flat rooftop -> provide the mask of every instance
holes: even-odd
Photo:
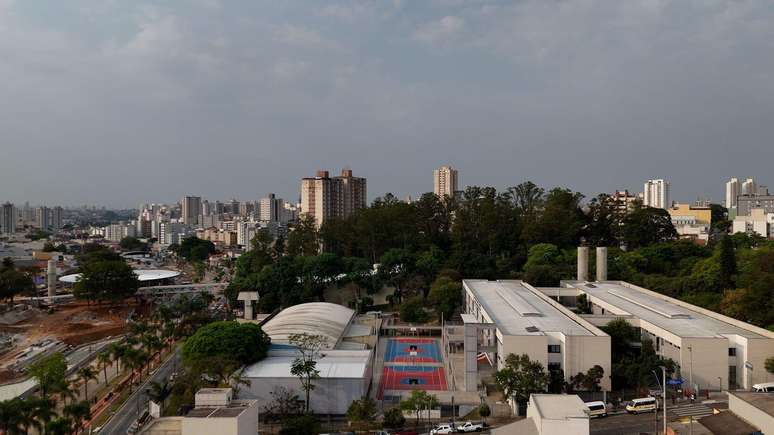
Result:
[[[616,282],[596,282],[590,283],[570,282],[569,285],[619,309],[622,312],[610,314],[624,315],[628,314],[671,332],[681,337],[716,337],[726,334],[735,334],[749,338],[767,338],[757,333],[676,304],[667,298],[649,294]]]
[[[589,336],[597,335],[578,323],[568,315],[536,294],[521,281],[515,280],[492,281],[484,280],[464,280],[462,285],[473,294],[484,310],[504,335],[543,335],[547,332],[560,332],[570,336]]]
[[[773,417],[774,417],[774,394],[770,393],[762,393],[739,391],[735,391],[727,393],[737,397]]]
[[[588,408],[578,395],[552,394],[531,394],[531,401],[535,406],[537,411],[543,419],[554,420],[564,420],[572,418],[581,418],[579,419],[589,418],[588,412]]]
[[[371,356],[371,350],[330,350],[324,352],[324,356],[317,363],[317,369],[321,378],[361,378],[365,375]],[[247,367],[243,375],[246,378],[296,378],[290,371],[292,364],[296,357],[294,352],[273,351],[261,361]]]

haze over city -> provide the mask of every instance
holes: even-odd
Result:
[[[774,103],[773,10],[768,1],[630,2],[588,1],[395,1],[275,2],[202,0],[189,2],[19,1],[0,1],[0,86],[2,146],[0,200],[68,205],[95,204],[132,208],[144,201],[173,201],[188,193],[207,197],[256,199],[270,192],[297,201],[299,179],[321,169],[352,168],[356,176],[369,177],[368,200],[390,191],[399,197],[430,191],[432,169],[447,163],[461,169],[461,184],[508,187],[529,179],[546,186],[565,186],[591,196],[617,188],[639,190],[647,178],[668,178],[675,198],[690,201],[699,196],[723,200],[723,181],[730,176],[766,178],[774,153]]]

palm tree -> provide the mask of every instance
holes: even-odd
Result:
[[[71,432],[77,432],[81,427],[83,421],[91,418],[91,411],[89,403],[85,400],[65,406],[63,409],[63,416],[71,422]]]
[[[72,432],[72,421],[68,418],[63,417],[59,417],[51,421],[46,424],[46,435],[70,435]]]
[[[120,364],[123,358],[125,352],[128,347],[118,342],[114,342],[109,345],[107,350],[110,354],[113,360],[117,362],[118,365],[116,370],[120,371]]]
[[[89,398],[88,395],[88,384],[89,380],[98,380],[97,372],[90,366],[86,366],[79,369],[77,373],[79,379],[83,380],[84,386],[84,393],[85,399],[88,403]]]
[[[11,400],[0,402],[0,429],[2,429],[4,433],[17,433],[21,432],[20,428],[23,424],[23,420],[21,412],[22,402],[20,399],[15,399]]]
[[[47,424],[56,416],[54,400],[42,398],[32,398],[27,400],[27,401],[33,409],[33,418],[31,425],[36,427],[39,433],[42,433]]]
[[[159,347],[161,343],[160,339],[155,334],[147,333],[140,337],[140,341],[146,352],[150,355],[152,360],[152,356]]]
[[[103,371],[105,384],[107,385],[108,382],[107,377],[107,372],[106,370],[109,365],[112,365],[112,356],[109,350],[104,350],[97,355],[98,364],[102,367]]]
[[[76,391],[73,386],[69,381],[65,380],[65,381],[56,387],[56,391],[60,394],[60,398],[65,406],[67,403],[67,399],[69,398],[74,400],[76,397]]]

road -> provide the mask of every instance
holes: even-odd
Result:
[[[590,424],[591,434],[596,435],[620,435],[639,434],[644,433],[651,434],[655,433],[656,425],[655,418],[653,413],[645,413],[647,414],[631,415],[627,414],[615,415],[604,418],[596,418],[591,420]],[[659,411],[658,430],[660,431],[662,427],[662,415]]]
[[[160,382],[169,379],[175,368],[179,366],[180,354],[179,349],[173,356],[169,358],[138,388],[133,393],[129,398],[108,421],[100,430],[100,433],[109,434],[126,434],[128,430],[138,417],[138,408],[141,413],[148,401],[145,391],[149,386],[151,382]]]
[[[99,351],[103,349],[111,343],[120,339],[120,337],[116,337],[87,345],[82,346],[72,351],[65,356],[68,363],[68,368],[67,372],[68,376],[76,372],[80,367],[91,362]],[[12,399],[16,397],[20,397],[25,398],[32,394],[37,388],[37,382],[33,379],[29,378],[25,380],[17,383],[0,386],[0,401]]]

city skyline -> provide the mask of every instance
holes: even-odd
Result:
[[[774,26],[748,24],[772,21],[774,14],[767,2],[698,3],[520,2],[515,3],[438,1],[430,2],[221,2],[214,0],[183,6],[173,3],[3,2],[0,8],[0,52],[7,60],[0,72],[6,84],[0,96],[13,103],[0,108],[0,126],[4,133],[0,172],[8,182],[0,183],[0,201],[77,205],[96,202],[113,207],[133,207],[150,196],[168,201],[192,192],[203,197],[259,198],[267,191],[292,200],[298,197],[297,179],[321,167],[351,166],[369,179],[369,200],[390,191],[398,197],[429,191],[428,172],[446,162],[462,170],[466,185],[507,187],[529,179],[542,186],[566,186],[588,195],[620,189],[639,190],[642,181],[656,177],[671,180],[674,198],[710,197],[720,202],[725,194],[722,179],[737,173],[764,180],[774,153],[774,131],[773,58],[759,55],[774,35]]]

